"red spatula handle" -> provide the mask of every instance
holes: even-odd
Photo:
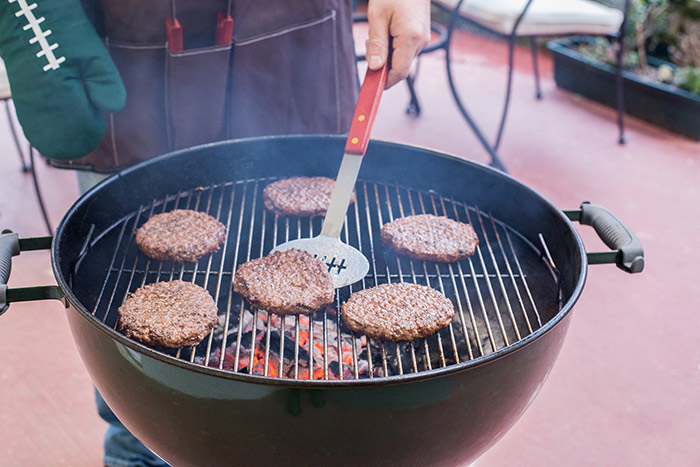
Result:
[[[217,19],[216,32],[215,39],[216,45],[230,45],[232,41],[233,24],[234,25],[232,17],[226,12],[220,11],[217,15]]]
[[[346,153],[358,155],[364,155],[369,141],[370,133],[377,111],[382,94],[385,87],[388,69],[388,65],[386,64],[378,70],[372,70],[368,69],[363,83],[360,92],[345,148]]]
[[[166,34],[168,45],[169,50],[172,52],[181,52],[184,50],[183,43],[183,35],[182,28],[179,22],[176,18],[166,18]]]

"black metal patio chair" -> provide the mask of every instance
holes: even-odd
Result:
[[[421,52],[416,61],[416,65],[407,78],[406,82],[410,95],[410,100],[406,110],[409,115],[415,116],[419,116],[421,111],[420,105],[415,88],[415,83],[420,65],[420,57],[425,54],[434,52],[438,50],[444,50],[446,54],[447,71],[449,80],[449,84],[456,103],[463,116],[470,126],[485,150],[489,155],[491,159],[489,165],[502,171],[507,173],[507,169],[494,149],[458,97],[451,71],[449,52],[452,33],[454,29],[453,21],[451,21],[449,28],[437,22],[431,22],[431,30],[437,38],[430,42]],[[354,22],[367,22],[367,14],[357,13],[353,15]],[[365,54],[361,53],[356,56],[358,61],[362,61],[366,60]]]
[[[53,235],[53,230],[50,223],[36,174],[34,163],[34,148],[29,144],[26,159],[14,122],[13,113],[10,102],[12,95],[4,63],[0,59],[0,99],[4,104],[10,131],[13,141],[20,159],[21,169],[22,172],[31,174],[33,182],[34,189],[41,212],[49,235]]]
[[[624,127],[623,82],[621,73],[624,50],[624,33],[631,0],[625,0],[621,10],[588,0],[437,0],[432,3],[451,12],[448,30],[448,41],[446,46],[448,74],[453,95],[460,109],[477,136],[483,137],[480,130],[466,114],[460,98],[455,88],[451,74],[449,47],[453,31],[459,19],[508,41],[508,67],[505,97],[499,125],[492,148],[497,151],[501,143],[509,106],[512,86],[514,50],[517,38],[528,38],[530,43],[535,81],[535,94],[538,99],[542,97],[537,59],[537,38],[580,35],[593,36],[603,36],[618,42],[616,58],[616,96],[619,143],[625,143]]]

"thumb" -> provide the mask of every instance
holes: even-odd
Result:
[[[115,112],[121,110],[125,104],[126,96],[126,92],[119,73],[117,69],[106,50],[105,49],[103,54],[97,54],[85,62],[83,66],[82,75],[86,90],[92,103],[99,109],[105,112]]]
[[[126,92],[117,68],[112,61],[106,51],[104,54],[95,56],[85,63],[82,71],[82,75],[85,85],[85,89],[90,97],[90,100],[96,107],[104,112],[116,112],[122,109],[126,101]]]
[[[366,43],[366,55],[369,69],[376,70],[383,66],[387,59],[389,51],[389,14],[384,12],[372,13],[368,11],[369,37]]]

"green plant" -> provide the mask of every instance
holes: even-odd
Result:
[[[700,67],[700,0],[633,0],[629,15],[629,26],[626,32],[626,43],[639,53],[641,66],[645,66],[647,53],[670,61],[679,66],[687,66]]]
[[[676,70],[673,81],[675,85],[694,93],[700,94],[700,68],[696,67],[684,67]]]
[[[628,16],[628,26],[625,32],[626,51],[623,66],[645,77],[670,84],[700,95],[700,0],[633,0]],[[614,65],[616,61],[616,50],[609,40],[599,37],[578,45],[577,50],[588,59]],[[648,58],[652,56],[670,63],[670,65],[650,66]],[[601,2],[619,7],[617,0],[605,0]]]
[[[579,45],[577,50],[590,60],[596,61],[612,65],[616,65],[616,52],[611,45],[608,39],[601,37],[596,37],[590,42],[584,42]],[[623,67],[632,69],[637,67],[639,63],[639,57],[636,51],[632,50],[627,52],[624,57]]]

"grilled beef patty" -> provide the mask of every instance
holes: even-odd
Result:
[[[350,329],[376,339],[392,341],[408,341],[429,336],[450,323],[454,316],[454,307],[451,301],[438,291],[426,286],[410,283],[391,283],[378,286],[353,293],[342,306],[341,312],[343,320]]]
[[[335,180],[325,177],[295,177],[274,182],[264,188],[263,193],[264,203],[266,208],[280,215],[295,215],[301,217],[307,217],[325,215],[328,207]],[[355,194],[353,193],[350,203],[355,202]]]
[[[164,261],[171,261],[181,263],[186,261],[195,262],[206,254],[218,251],[220,244],[224,241],[226,234],[225,226],[212,217],[205,213],[192,210],[179,209],[153,216],[136,231],[135,241],[141,251],[151,258]]]
[[[119,318],[118,329],[127,336],[147,345],[171,348],[180,348],[197,344],[209,334],[218,321],[216,304],[207,290],[189,282],[175,280],[146,285],[129,294],[118,310]]]
[[[297,249],[290,249],[285,251],[272,253],[265,257],[249,261],[239,266],[234,276],[234,291],[239,293],[257,308],[280,314],[310,313],[333,301],[335,296],[334,285],[326,264],[314,258],[310,253]]]
[[[412,258],[440,262],[453,262],[462,260],[474,254],[478,241],[478,236],[471,225],[453,220],[446,217],[427,214],[399,218],[381,227],[381,240],[382,244],[398,253]]]

